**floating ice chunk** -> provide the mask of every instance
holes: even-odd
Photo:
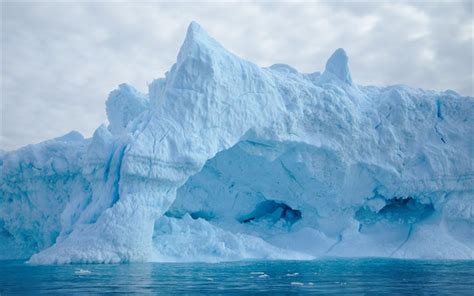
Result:
[[[288,277],[294,277],[299,275],[300,274],[296,272],[294,273],[289,273],[285,275]]]
[[[78,268],[78,269],[75,270],[75,274],[78,275],[87,275],[93,273],[90,270]]]

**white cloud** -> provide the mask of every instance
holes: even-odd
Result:
[[[146,92],[146,83],[162,75],[173,64],[189,22],[194,19],[226,47],[238,55],[262,66],[285,62],[304,72],[322,70],[327,59],[335,48],[344,47],[349,55],[353,79],[358,83],[381,85],[402,83],[435,90],[453,89],[465,95],[473,95],[472,51],[473,35],[472,2],[359,2],[280,3],[274,4],[262,2],[235,3],[155,3],[151,2],[131,3],[108,2],[98,3],[14,3],[2,2],[2,120],[1,149],[11,149],[61,135],[75,128],[89,137],[99,124],[106,121],[104,103],[109,91],[122,82],[127,82]]]

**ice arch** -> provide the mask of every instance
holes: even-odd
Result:
[[[252,144],[276,145],[284,150],[293,147],[298,151],[288,163],[280,157],[279,170],[295,187],[299,181],[294,165],[304,163],[307,167],[306,176],[316,176],[314,181],[300,182],[301,186],[318,183],[314,192],[325,193],[321,198],[309,197],[309,191],[294,199],[286,197],[274,199],[274,204],[253,204],[240,218],[250,215],[256,220],[274,213],[281,220],[301,212],[301,219],[293,220],[293,227],[307,223],[311,207],[316,207],[318,219],[296,231],[255,241],[264,254],[235,239],[231,241],[256,257],[272,258],[270,254],[284,254],[288,259],[298,256],[271,248],[312,235],[322,244],[308,249],[300,244],[290,248],[298,253],[313,254],[327,253],[344,256],[373,256],[473,258],[468,226],[453,232],[453,225],[472,225],[473,169],[472,165],[473,99],[450,92],[439,93],[400,86],[381,88],[355,85],[351,77],[346,53],[340,49],[330,58],[323,73],[303,74],[286,65],[261,68],[228,52],[196,23],[191,23],[176,62],[164,78],[156,80],[149,86],[149,95],[142,95],[125,85],[110,97],[107,107],[110,125],[100,127],[92,139],[81,141],[81,153],[74,168],[77,179],[67,181],[67,200],[60,204],[65,206],[54,213],[54,231],[60,230],[54,245],[33,256],[30,261],[34,263],[111,262],[148,261],[156,251],[156,221],[162,218],[175,201],[178,192],[191,176],[198,176],[207,162],[221,153],[245,146],[248,152]],[[433,209],[432,215],[420,214],[426,223],[410,232],[408,240],[394,250],[392,238],[383,237],[384,226],[379,223],[368,223],[364,231],[358,231],[361,221],[367,222],[367,215],[358,220],[353,214],[364,206],[377,215],[389,201],[413,199],[415,207]],[[21,190],[13,186],[18,175],[24,176],[34,168],[24,169],[17,157],[20,153],[3,156],[1,164],[7,173],[1,192],[12,196],[23,196]],[[21,237],[22,228],[12,218],[0,226],[14,237]],[[212,229],[215,236],[225,239],[226,235],[220,227]],[[402,202],[387,208],[375,220],[393,211]],[[20,211],[1,199],[3,208]],[[206,228],[205,219],[185,218],[202,223],[201,228]],[[369,229],[377,235],[368,237],[360,234]],[[206,212],[193,212],[205,218]],[[232,253],[231,259],[239,259],[238,254]],[[278,216],[277,211],[292,213]],[[272,154],[265,150],[265,160]],[[341,218],[334,224],[334,214]],[[305,149],[316,153],[304,154]],[[340,209],[333,213],[326,209]]]

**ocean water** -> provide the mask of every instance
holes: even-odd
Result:
[[[35,266],[26,264],[21,261],[0,261],[0,295],[25,294],[74,294],[79,295],[113,293],[128,294],[132,293],[168,295],[173,294],[246,294],[276,295],[327,294],[384,295],[474,295],[474,261],[434,261],[378,259],[326,259],[314,261],[252,261],[209,264],[205,263],[150,263],[111,265],[73,265]]]

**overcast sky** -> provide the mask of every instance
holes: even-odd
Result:
[[[143,2],[138,4],[122,3],[13,3],[2,2],[2,47],[1,148],[9,150],[31,143],[35,143],[76,130],[89,137],[101,123],[106,122],[105,101],[109,92],[122,82],[130,83],[143,92],[147,92],[147,83],[164,75],[174,62],[189,23],[194,19],[227,48],[236,54],[261,66],[282,63],[290,64],[301,72],[323,71],[326,60],[336,48],[343,47],[348,54],[353,79],[357,84],[372,85],[406,84],[423,88],[439,90],[453,89],[463,95],[473,95],[473,9],[471,1],[459,2],[355,2],[345,3],[332,1],[316,3],[221,3],[180,4]]]

